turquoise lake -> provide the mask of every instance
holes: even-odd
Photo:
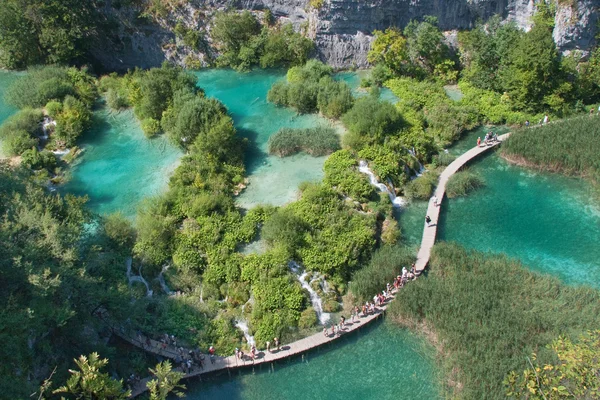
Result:
[[[88,207],[100,214],[119,212],[128,217],[133,218],[139,204],[143,199],[161,194],[167,189],[170,176],[178,164],[182,152],[170,144],[165,136],[147,140],[132,110],[113,112],[105,107],[95,112],[93,128],[83,136],[80,145],[84,150],[83,154],[71,168],[69,181],[61,187],[61,191],[89,197]]]
[[[11,115],[15,113],[17,109],[7,104],[4,99],[4,94],[6,90],[14,80],[18,78],[18,73],[4,71],[0,70],[0,124],[7,118]],[[2,152],[2,147],[0,144],[0,157],[4,156]]]

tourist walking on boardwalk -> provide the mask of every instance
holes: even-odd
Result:
[[[331,335],[334,336],[335,336],[335,324],[331,326]]]
[[[436,207],[438,206],[438,201],[437,196],[433,195],[432,198],[433,205]]]
[[[251,347],[251,357],[253,362],[254,362],[256,355],[256,347],[257,346],[253,345]]]
[[[428,215],[427,215],[425,219],[426,222],[428,227],[429,227],[432,220],[431,219]]]
[[[215,360],[215,348],[211,345],[209,348],[208,352],[210,357],[211,364],[214,364]]]
[[[276,348],[278,352],[280,349],[280,343],[278,338],[276,336],[274,339],[274,345]]]
[[[547,124],[548,122],[548,115],[546,114],[543,119],[543,124]]]
[[[482,138],[478,137],[477,142],[477,147],[480,147],[481,143],[481,139]]]
[[[525,122],[525,126],[528,127],[530,126],[530,124],[529,120],[526,120]]]
[[[266,341],[266,351],[269,352],[270,352],[270,341]]]
[[[362,309],[363,317],[366,317],[367,315],[367,309],[366,305],[362,305]]]
[[[326,338],[327,337],[329,336],[327,331],[327,327],[324,327],[323,330],[323,334]]]
[[[354,308],[357,319],[360,319],[360,310],[358,306],[354,306],[356,307]]]

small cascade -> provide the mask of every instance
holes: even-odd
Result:
[[[362,160],[359,163],[359,169],[358,167],[359,172],[363,173],[368,175],[371,184],[376,187],[382,192],[387,193],[394,207],[402,207],[405,203],[404,199],[400,197],[397,197],[393,191],[390,191],[386,185],[378,181],[376,176],[370,169],[366,161]]]
[[[172,295],[173,293],[169,288],[166,283],[164,278],[164,274],[168,269],[170,267],[169,265],[165,265],[158,276],[158,280],[160,284],[163,291],[168,295]]]
[[[310,297],[312,305],[322,326],[330,320],[330,314],[323,312],[322,300],[316,292],[305,279],[308,274],[309,273],[305,271],[300,274],[301,267],[294,261],[290,261],[289,265],[291,270],[292,270],[301,284],[301,286],[309,292]]]
[[[49,117],[45,116],[43,121],[42,124],[42,128],[43,134],[41,138],[44,140],[48,140],[50,131],[51,131],[51,127],[55,127],[56,125],[56,121],[55,121]]]
[[[423,165],[421,164],[416,155],[416,152],[413,146],[413,149],[409,149],[408,151],[411,155],[417,162],[419,166],[419,170],[417,171],[416,171],[418,176],[422,175],[425,171],[425,169]]]
[[[133,282],[139,282],[145,285],[147,290],[147,297],[151,297],[153,293],[148,283],[143,277],[141,274],[141,266],[139,271],[139,275],[132,275],[132,259],[133,258],[129,257],[126,262],[127,268],[127,275],[129,286],[131,286]]]
[[[255,340],[253,336],[249,334],[249,328],[247,322],[243,319],[241,318],[236,320],[235,326],[240,329],[243,333],[246,340],[249,346],[255,345]]]

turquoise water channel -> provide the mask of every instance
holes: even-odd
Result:
[[[15,113],[17,109],[7,104],[4,99],[4,95],[7,89],[11,84],[20,74],[13,72],[1,71],[0,69],[0,125],[11,115]],[[2,152],[2,147],[0,142],[0,157],[6,156]]]

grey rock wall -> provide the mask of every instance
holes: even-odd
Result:
[[[307,28],[311,38],[315,40],[318,57],[337,68],[367,67],[366,56],[372,39],[371,34],[375,29],[381,30],[391,26],[403,27],[412,19],[430,15],[438,17],[441,29],[446,31],[472,28],[478,20],[485,20],[498,13],[506,21],[513,21],[522,29],[529,30],[535,9],[534,0],[325,0],[321,10],[309,10],[308,0],[191,0],[164,19],[151,23],[136,19],[134,10],[113,10],[107,0],[105,11],[118,21],[118,27],[110,38],[96,48],[95,55],[106,68],[121,70],[129,68],[159,66],[165,59],[183,65],[187,57],[192,57],[202,63],[215,54],[210,47],[210,37],[208,37],[207,46],[199,52],[194,52],[180,43],[171,31],[177,21],[183,21],[189,28],[209,30],[210,19],[216,10],[228,8],[252,10],[258,12],[269,8],[278,19],[292,22],[296,29]],[[600,0],[573,0],[573,6],[565,5],[559,6],[556,16],[554,40],[562,51],[587,50],[593,45],[597,27]]]

